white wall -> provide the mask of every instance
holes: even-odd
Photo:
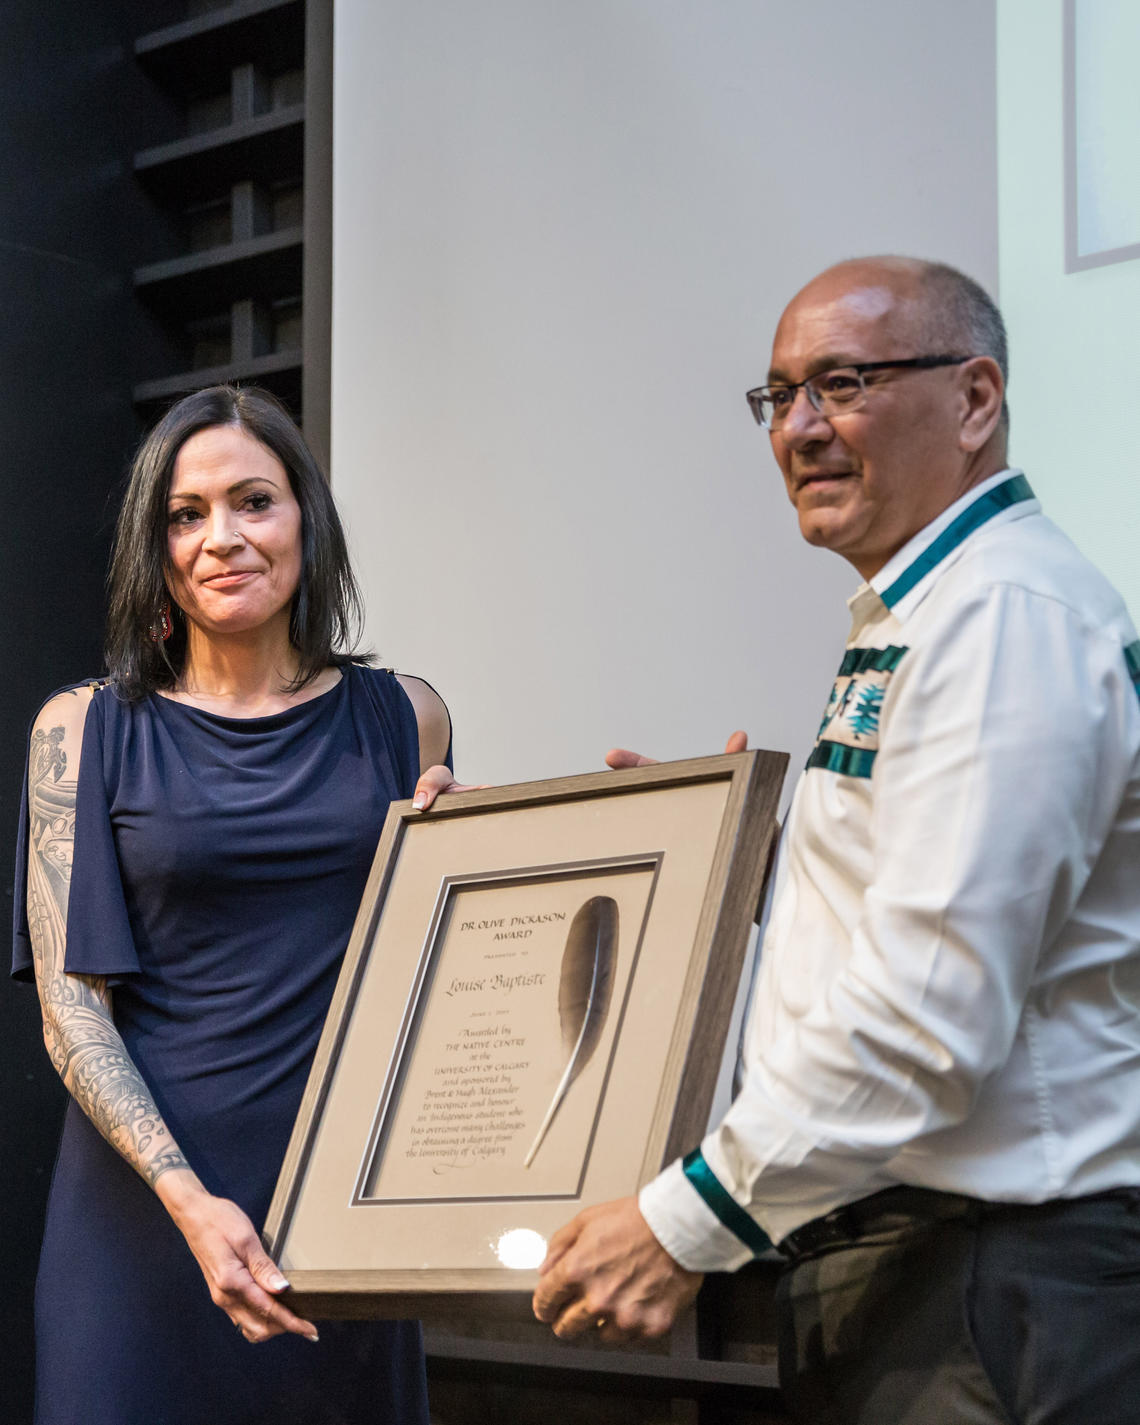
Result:
[[[764,378],[773,326],[785,301],[814,271],[846,255],[892,249],[959,263],[992,288],[996,277],[994,0],[879,0],[801,5],[750,0],[337,0],[335,65],[333,473],[370,607],[372,640],[387,661],[436,681],[452,707],[461,774],[502,782],[594,767],[614,741],[672,758],[719,749],[728,730],[743,724],[754,741],[805,757],[844,642],[853,572],[832,556],[802,546],[764,437],[748,415],[742,392]]]
[[[1140,259],[1066,274],[1064,264],[1062,0],[998,0],[1000,226],[1000,282],[1002,303],[1011,335],[1012,456],[1026,469],[1048,512],[1106,572],[1128,600],[1134,618],[1140,616],[1140,562],[1136,554],[1140,515],[1140,464],[1137,434],[1136,330],[1140,311]],[[1134,176],[1140,172],[1140,137],[1133,129]],[[1132,73],[1140,69],[1137,53]]]

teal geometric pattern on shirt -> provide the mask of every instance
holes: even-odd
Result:
[[[807,770],[818,768],[843,775],[869,779],[878,749],[858,748],[825,740],[817,743],[805,764]]]
[[[908,649],[904,646],[891,645],[883,648],[849,648],[845,653],[818,731],[816,743],[806,765],[807,770],[817,769],[858,778],[870,778],[879,743],[879,726],[882,706],[891,678]]]
[[[843,677],[869,670],[893,672],[907,650],[906,646],[888,646],[883,648],[850,648],[846,650],[837,676]]]
[[[882,702],[885,694],[885,687],[878,683],[869,683],[864,686],[858,696],[854,710],[849,719],[850,725],[857,735],[868,736],[877,733]]]

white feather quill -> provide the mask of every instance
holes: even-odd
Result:
[[[560,971],[558,1004],[563,1048],[566,1055],[565,1068],[537,1135],[523,1162],[529,1169],[571,1085],[588,1063],[600,1040],[612,997],[618,938],[618,905],[611,896],[594,896],[581,906],[570,925]]]

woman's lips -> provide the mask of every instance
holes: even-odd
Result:
[[[239,586],[256,575],[257,571],[249,570],[243,570],[210,576],[202,581],[204,585],[210,588],[230,588]]]

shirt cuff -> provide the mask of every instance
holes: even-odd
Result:
[[[690,1271],[734,1271],[770,1244],[759,1225],[734,1201],[708,1168],[699,1149],[685,1159],[674,1162],[641,1190],[638,1198],[640,1211],[660,1244],[678,1264]]]

